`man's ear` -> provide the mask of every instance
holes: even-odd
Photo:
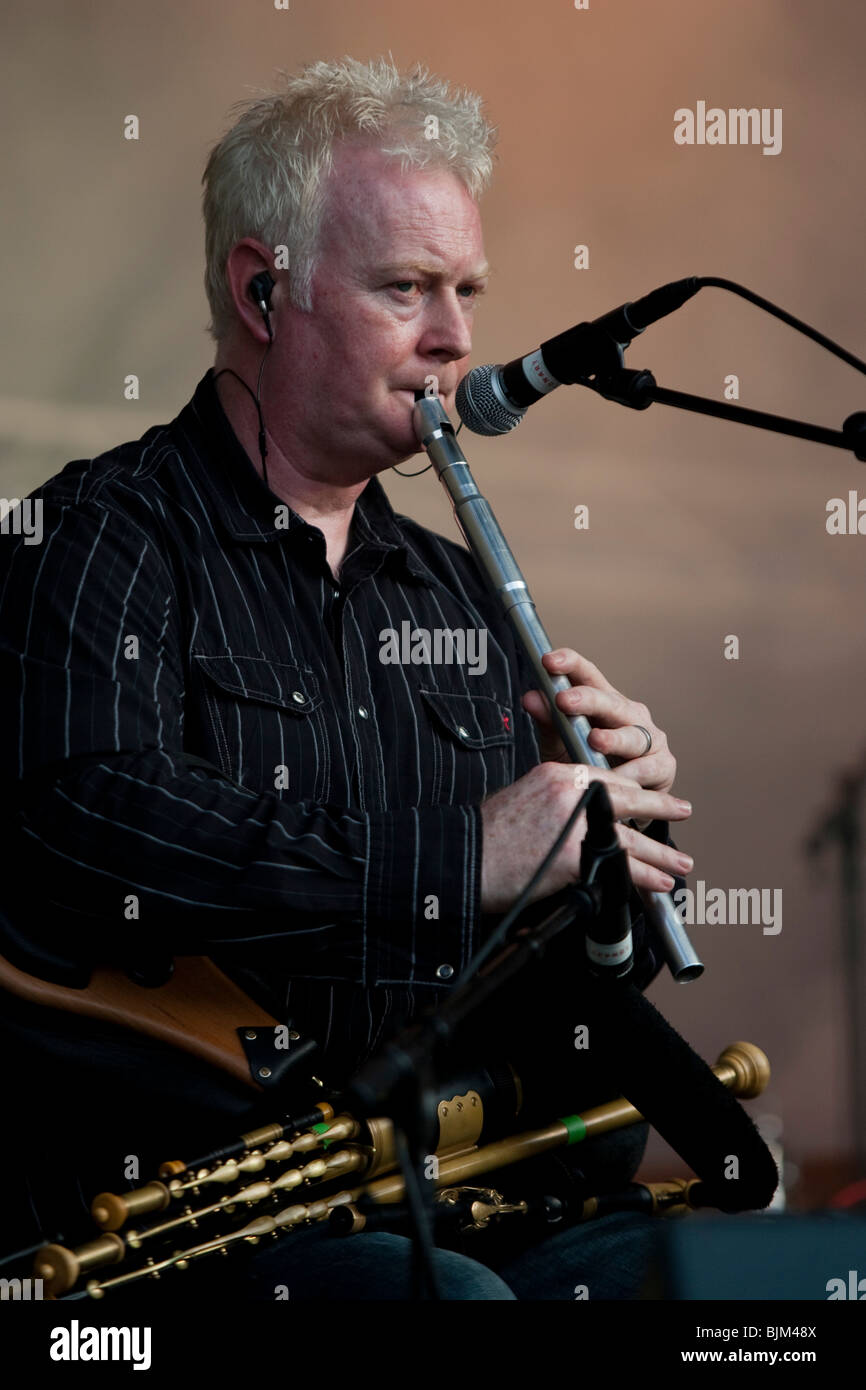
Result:
[[[272,298],[276,283],[269,269],[269,252],[261,243],[249,238],[237,243],[230,251],[226,265],[226,275],[238,319],[255,340],[263,343],[273,341]]]

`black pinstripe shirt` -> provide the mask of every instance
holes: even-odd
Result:
[[[448,987],[480,943],[481,800],[526,772],[540,760],[533,724],[519,695],[534,683],[467,550],[394,513],[375,477],[358,500],[338,584],[330,573],[323,534],[288,508],[263,484],[228,424],[209,371],[177,419],[95,459],[72,463],[31,497],[41,503],[41,541],[6,534],[0,592],[0,704],[3,774],[17,785],[11,834],[23,915],[35,930],[86,955],[130,955],[144,944],[209,954],[281,1018],[290,1018],[319,1038],[335,1075],[370,1054],[388,1028]],[[435,633],[478,633],[463,654]],[[658,967],[644,949],[643,975]]]

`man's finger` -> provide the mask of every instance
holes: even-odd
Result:
[[[648,790],[668,790],[672,783],[671,768],[675,766],[667,753],[659,753],[643,758],[635,758],[617,762],[614,769],[619,777],[632,781]],[[598,749],[612,759],[621,757],[606,748]],[[596,747],[595,743],[591,741],[591,746]]]
[[[572,649],[560,648],[546,654],[542,658],[546,668],[556,675],[566,675],[575,684],[586,684],[605,691],[614,691],[614,688],[599,669],[590,661]]]
[[[552,719],[549,706],[546,698],[539,690],[532,690],[525,693],[522,698],[523,707],[538,721],[552,726]]]
[[[680,821],[688,818],[692,813],[691,804],[667,792],[646,789],[622,776],[622,769],[610,770],[591,768],[588,774],[590,778],[603,780],[607,787],[615,817],[619,820],[627,819]]]
[[[682,851],[654,840],[629,826],[620,825],[616,828],[620,844],[625,848],[631,857],[654,869],[670,875],[682,875],[691,872],[694,866],[693,858]]]
[[[674,878],[657,869],[649,866],[630,856],[628,860],[630,873],[633,885],[637,888],[651,891],[670,892],[675,886]]]
[[[605,690],[583,684],[566,691],[557,692],[556,704],[567,715],[582,714],[605,727],[617,728],[639,725],[653,729],[651,716],[645,706],[629,700],[611,687]]]
[[[626,725],[616,729],[594,728],[589,736],[589,740],[593,748],[609,757],[617,757],[629,762],[636,761],[644,762],[670,756],[667,751],[666,745],[656,739],[656,731],[648,726],[640,725]]]

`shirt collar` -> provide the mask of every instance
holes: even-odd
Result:
[[[217,522],[235,541],[248,543],[278,541],[294,545],[311,533],[322,538],[322,532],[297,514],[265,485],[235,434],[218,397],[213,370],[209,369],[198,385],[191,401],[183,408],[175,423],[195,446],[194,457],[205,493],[211,500]],[[393,564],[430,585],[438,582],[419,556],[411,552],[399,519],[377,477],[373,476],[357,499],[353,519],[356,542],[391,554]]]

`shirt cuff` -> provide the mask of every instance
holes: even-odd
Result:
[[[363,982],[366,986],[418,984],[448,986],[458,977],[476,950],[480,909],[482,831],[480,805],[439,806],[407,809],[404,813],[373,814],[369,816],[368,868],[364,894],[364,955]]]

